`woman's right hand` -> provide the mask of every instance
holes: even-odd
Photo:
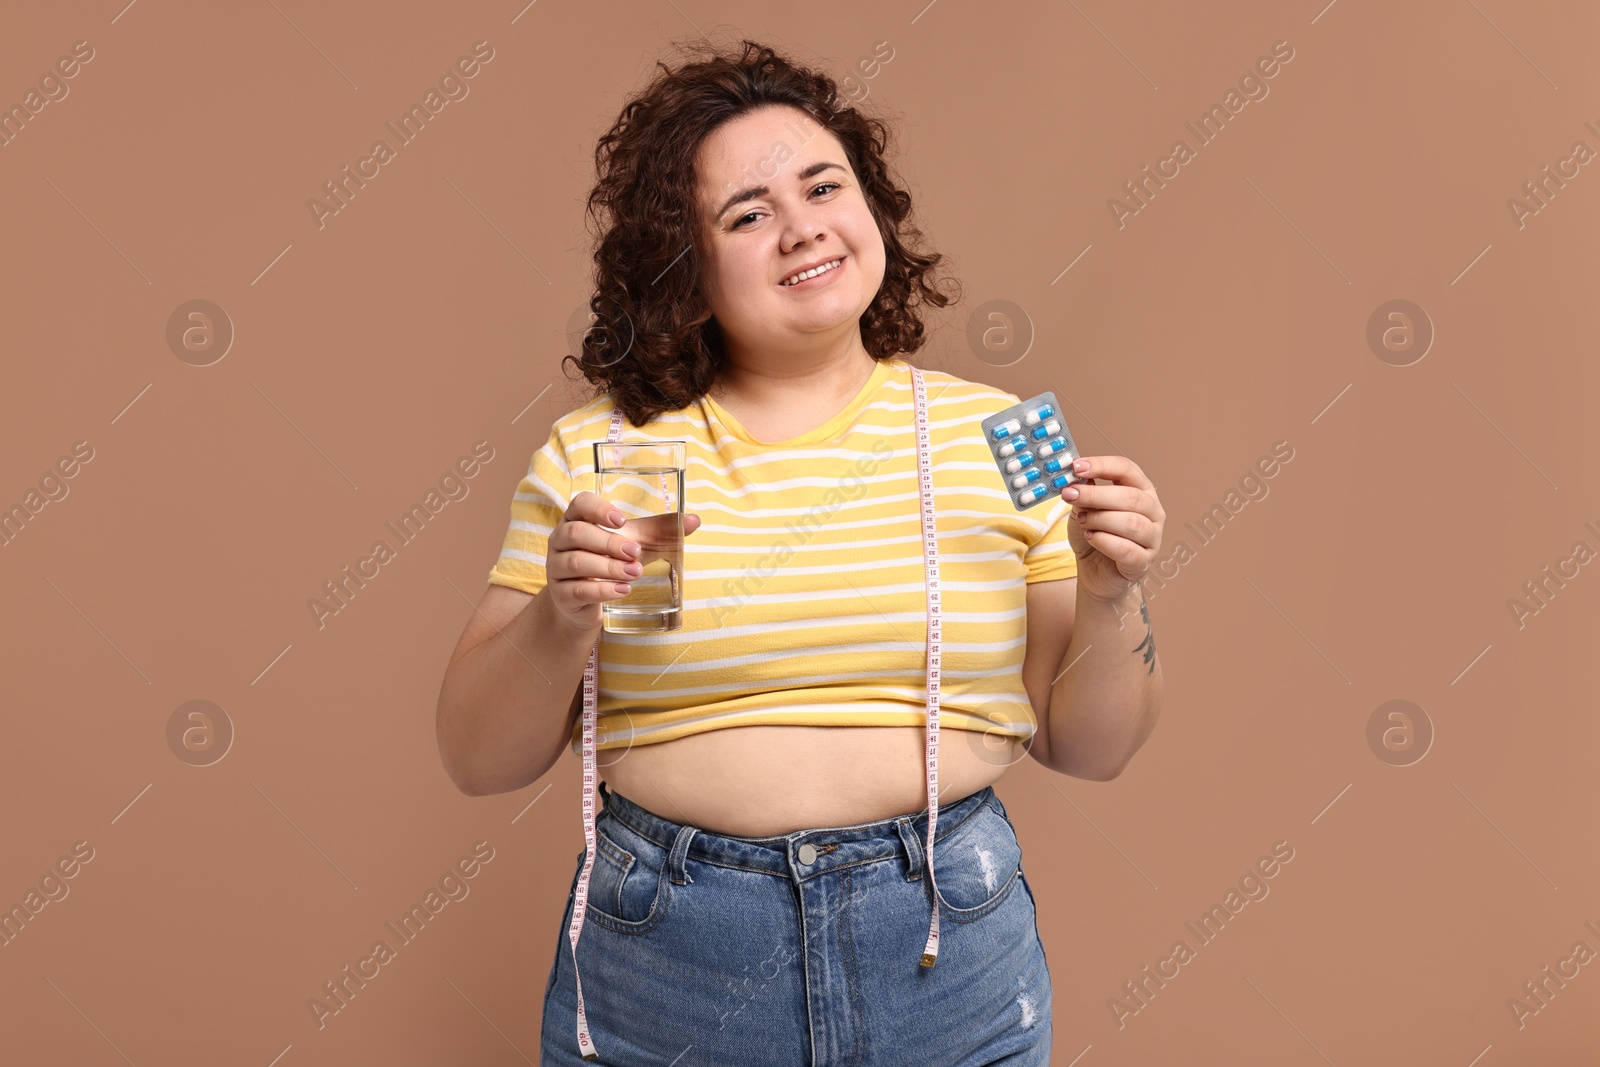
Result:
[[[601,603],[622,598],[631,591],[630,580],[637,577],[651,558],[640,560],[638,542],[628,535],[631,522],[624,522],[620,512],[613,512],[613,505],[592,491],[578,492],[548,538],[546,567],[547,587],[557,614],[576,629],[598,632],[601,627]],[[700,526],[700,517],[692,513],[683,515],[685,538]]]

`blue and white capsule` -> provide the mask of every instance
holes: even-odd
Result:
[[[1047,438],[1060,433],[1060,423],[1054,419],[1050,419],[1041,425],[1036,427],[1030,432],[1030,436],[1036,440]]]
[[[1004,468],[1007,473],[1014,473],[1019,471],[1035,462],[1035,456],[1030,452],[1025,450],[1006,461]]]
[[[1018,494],[1017,499],[1022,506],[1029,506],[1048,495],[1048,489],[1043,486],[1029,488]]]
[[[1020,421],[1014,418],[997,425],[993,427],[992,432],[995,439],[1004,439],[1019,431],[1021,427]]]
[[[1036,425],[1043,420],[1050,418],[1056,414],[1052,406],[1045,404],[1029,413],[1026,417],[1025,421],[1027,425],[1032,426]]]
[[[1005,458],[1011,456],[1021,448],[1026,447],[1026,442],[1022,440],[1013,438],[1007,440],[996,448],[996,452],[1000,458]]]
[[[1058,438],[1038,446],[1038,451],[1040,456],[1048,456],[1066,449],[1065,439]],[[1067,458],[1069,461],[1073,458],[1069,455]]]
[[[1032,467],[1022,473],[1017,475],[1011,479],[1011,485],[1015,488],[1022,488],[1039,479],[1042,475],[1037,467]]]

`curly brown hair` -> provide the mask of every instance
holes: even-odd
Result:
[[[581,358],[567,355],[600,396],[608,392],[630,423],[641,427],[661,413],[686,408],[710,391],[725,360],[721,331],[702,292],[696,261],[705,261],[706,245],[694,163],[701,142],[721,125],[760,106],[789,105],[802,110],[841,142],[885,244],[885,274],[875,299],[859,318],[863,346],[877,361],[918,350],[924,342],[924,327],[915,305],[924,301],[942,308],[960,299],[959,283],[949,279],[953,297],[939,290],[941,254],[922,250],[923,236],[911,221],[912,199],[892,178],[884,156],[891,139],[889,124],[849,105],[827,73],[801,67],[768,46],[745,38],[735,50],[708,44],[680,46],[691,58],[674,70],[658,59],[659,74],[626,104],[611,129],[599,138],[595,151],[597,181],[588,197],[586,214],[596,233],[593,294],[588,303],[595,320],[582,337]]]

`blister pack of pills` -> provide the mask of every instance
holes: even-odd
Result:
[[[1079,454],[1060,414],[1060,407],[1053,392],[1045,392],[981,420],[983,434],[1016,509],[1023,511],[1059,494],[1067,485],[1080,480],[1071,467]]]

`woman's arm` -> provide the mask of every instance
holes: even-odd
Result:
[[[1101,781],[1116,777],[1150,736],[1159,717],[1164,682],[1142,584],[1160,544],[1166,515],[1153,485],[1136,463],[1121,455],[1077,458],[1072,467],[1081,480],[1063,489],[1062,498],[1077,504],[1069,518],[1069,540],[1078,562],[1071,612],[1067,612],[1061,591],[1048,592],[1036,619],[1034,590],[1067,582],[1039,583],[1028,590],[1030,649],[1035,625],[1047,628],[1043,648],[1067,633],[1071,637],[1048,690],[1044,751],[1034,757],[1059,773]]]
[[[513,791],[538,780],[557,760],[570,742],[571,732],[582,705],[582,681],[588,658],[600,635],[599,628],[580,631],[551,609],[546,587],[537,596],[492,583],[467,623],[445,673],[436,709],[436,730],[442,762],[449,777],[463,793],[476,796]]]
[[[1141,585],[1136,583],[1123,596],[1107,602],[1078,587],[1070,641],[1057,670],[1058,678],[1049,690],[1046,764],[1059,773],[1102,782],[1116,777],[1150,736],[1159,718],[1163,692],[1163,671],[1155,652],[1153,632]]]

